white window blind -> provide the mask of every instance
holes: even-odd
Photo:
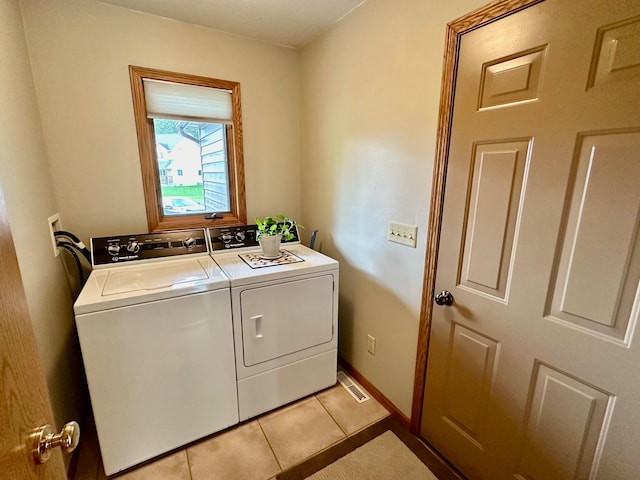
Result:
[[[143,79],[144,91],[148,118],[192,119],[212,123],[232,123],[232,97],[230,91],[220,89],[147,79]]]

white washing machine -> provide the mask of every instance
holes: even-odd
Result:
[[[335,384],[337,368],[338,302],[339,265],[337,261],[300,244],[298,237],[283,244],[280,259],[270,260],[261,258],[256,236],[256,225],[209,229],[212,256],[230,280],[239,409],[239,416],[242,421]]]
[[[238,413],[229,281],[210,257],[204,229],[156,234],[118,236],[92,239],[93,270],[74,307],[79,338],[105,472],[110,475],[237,423]]]

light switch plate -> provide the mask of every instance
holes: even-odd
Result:
[[[409,225],[391,221],[389,222],[388,239],[389,241],[405,245],[416,248],[417,240],[417,225]]]
[[[375,355],[376,341],[375,337],[371,335],[367,335],[367,349],[369,354]]]

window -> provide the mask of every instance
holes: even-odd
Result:
[[[130,76],[149,231],[237,224],[246,223],[240,94],[240,83],[139,67],[129,66]]]

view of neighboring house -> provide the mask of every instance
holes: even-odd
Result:
[[[156,144],[157,158],[162,186],[177,186],[202,185],[202,167],[200,153],[200,146],[193,141],[179,134],[156,134],[157,143]]]

